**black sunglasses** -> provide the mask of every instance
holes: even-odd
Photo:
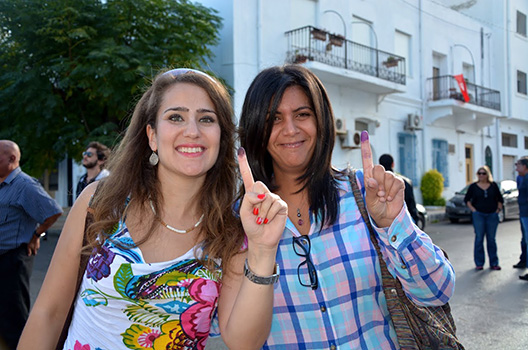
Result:
[[[308,236],[302,236],[298,237],[293,237],[293,248],[295,253],[299,256],[306,259],[298,265],[297,272],[299,281],[301,285],[307,287],[311,287],[315,291],[318,287],[318,279],[315,267],[310,257],[311,244],[310,240]],[[310,282],[306,284],[301,277],[301,266],[306,265],[308,270],[308,274]]]
[[[487,175],[487,173],[485,172],[477,172],[478,175]]]
[[[86,151],[82,153],[82,157],[83,156],[91,157],[95,154],[89,151]]]

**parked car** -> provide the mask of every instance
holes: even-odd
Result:
[[[507,219],[519,217],[519,210],[517,201],[518,193],[516,181],[511,180],[504,180],[499,183],[499,185],[504,201],[503,209],[499,214],[499,221],[501,222]],[[461,220],[471,220],[471,212],[464,201],[464,198],[470,185],[467,185],[446,202],[446,215],[451,222],[455,223]]]
[[[426,208],[422,205],[418,203],[417,202],[416,206],[418,218],[416,225],[423,231],[425,227],[427,220],[427,213]]]

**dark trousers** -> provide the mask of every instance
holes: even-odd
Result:
[[[29,283],[33,266],[34,256],[28,256],[27,251],[27,244],[24,244],[18,248],[8,251],[0,256],[1,285],[0,290],[0,349],[16,349],[20,337],[28,317],[30,308],[30,290]]]
[[[528,263],[527,248],[527,239],[525,230],[521,221],[521,230],[522,234],[521,247],[521,252],[520,261],[526,263]]]

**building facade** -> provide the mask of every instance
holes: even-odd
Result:
[[[328,90],[334,109],[339,137],[336,142],[333,161],[337,167],[361,167],[358,132],[365,129],[369,131],[375,159],[385,152],[395,157],[395,170],[414,180],[416,198],[421,199],[419,188],[421,176],[430,169],[436,169],[444,175],[445,199],[474,180],[477,167],[488,164],[497,180],[515,178],[514,163],[517,158],[528,153],[528,129],[526,84],[528,43],[526,29],[527,2],[523,0],[474,0],[470,1],[440,0],[234,0],[228,1],[200,0],[204,5],[215,8],[224,19],[220,43],[215,49],[216,58],[210,64],[210,69],[227,81],[234,90],[235,114],[239,114],[247,88],[257,73],[266,67],[294,62],[304,65],[318,75]]]
[[[521,0],[197,0],[204,5],[216,9],[224,19],[220,44],[213,49],[216,56],[208,68],[226,81],[234,91],[233,99],[236,115],[239,115],[247,88],[258,72],[270,66],[291,63],[302,64],[314,72],[327,88],[335,112],[338,135],[334,149],[333,164],[338,167],[362,167],[358,136],[361,130],[369,130],[375,160],[383,153],[391,153],[395,160],[395,170],[413,180],[417,200],[421,203],[420,179],[427,170],[436,169],[443,174],[445,187],[443,197],[447,198],[475,179],[476,170],[483,164],[489,165],[496,180],[515,179],[515,159],[528,154],[528,96],[527,92],[528,54],[527,22],[528,1]],[[75,186],[86,170],[69,159],[59,163],[53,186],[48,186],[58,203],[65,207],[73,205]]]

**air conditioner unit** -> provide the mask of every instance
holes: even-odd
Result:
[[[345,120],[341,118],[336,118],[335,120],[335,124],[336,134],[339,135],[345,135],[347,132],[346,127]]]
[[[347,134],[339,135],[341,142],[341,147],[345,149],[351,149],[360,148],[361,146],[361,133],[362,132],[358,131],[347,130],[346,133]]]
[[[423,119],[420,115],[416,114],[408,114],[408,118],[406,126],[408,130],[419,130],[423,129]]]

